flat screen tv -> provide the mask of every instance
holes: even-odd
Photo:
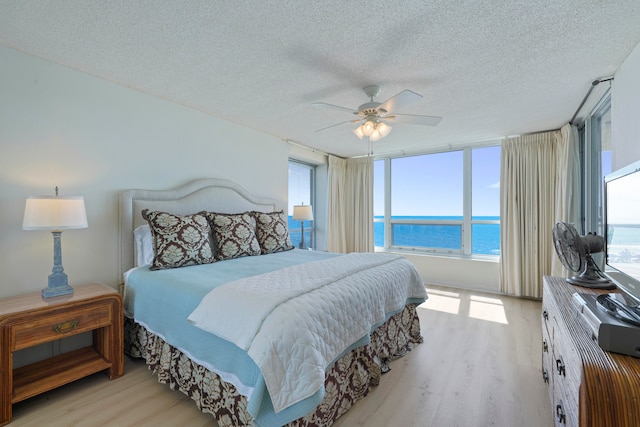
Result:
[[[608,175],[604,178],[604,212],[606,248],[606,258],[605,275],[610,279],[632,300],[628,303],[640,304],[640,160]]]

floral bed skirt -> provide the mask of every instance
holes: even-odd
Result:
[[[409,304],[399,313],[390,318],[382,325],[372,332],[370,344],[355,349],[341,357],[326,373],[324,398],[315,411],[290,423],[289,426],[330,426],[358,400],[366,396],[372,386],[378,385],[381,374],[388,370],[387,362],[402,356],[416,344],[421,343],[420,326],[415,304]],[[158,376],[159,382],[168,384],[173,389],[181,391],[195,401],[201,411],[213,414],[220,427],[252,426],[252,419],[247,410],[247,399],[238,393],[234,386],[220,379],[218,375],[194,362],[178,350],[130,319],[125,317],[125,352],[132,357],[144,358],[150,370]]]

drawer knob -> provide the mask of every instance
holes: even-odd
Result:
[[[565,375],[565,365],[561,356],[558,357],[560,358],[556,359],[556,367],[557,369],[558,375]]]
[[[566,416],[564,410],[562,406],[562,401],[560,401],[558,405],[556,407],[556,418],[558,422],[564,424],[566,421]]]
[[[542,344],[543,352],[548,352],[548,345],[546,341],[547,340],[543,340],[543,346]]]
[[[549,381],[549,376],[546,370],[545,369],[542,373],[543,379],[545,383],[548,383]]]
[[[70,332],[74,330],[78,327],[79,321],[77,320],[70,320],[72,321],[68,321],[60,323],[54,326],[53,329],[56,333],[60,333],[62,334]]]
[[[549,316],[547,311],[545,309],[542,314],[542,316],[545,320],[549,320],[548,319]]]

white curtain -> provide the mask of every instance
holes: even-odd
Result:
[[[581,180],[581,176],[578,132],[576,127],[568,124],[562,127],[560,139],[558,141],[558,172],[556,183],[557,199],[555,215],[555,222],[562,221],[572,224],[580,232],[580,217],[581,195],[580,186]],[[567,277],[570,273],[562,265],[558,256],[554,254],[552,261],[551,275],[556,276]]]
[[[557,262],[552,237],[552,227],[558,220],[577,224],[579,203],[579,168],[577,131],[568,124],[559,131],[547,132],[507,139],[503,144],[501,159],[501,291],[511,295],[538,298],[542,297],[542,279],[544,275],[563,275],[562,266]]]
[[[327,250],[331,252],[345,253],[356,252],[370,252],[374,250],[373,229],[373,159],[369,157],[352,159],[344,159],[329,155],[328,182],[329,191],[328,200]]]

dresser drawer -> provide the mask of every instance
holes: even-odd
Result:
[[[102,302],[100,303],[88,304],[70,313],[63,311],[46,316],[33,316],[33,319],[25,319],[10,326],[11,346],[11,351],[14,351],[63,338],[67,335],[74,335],[112,324],[111,313],[111,304]]]
[[[579,389],[581,377],[580,373],[581,365],[575,358],[575,354],[566,348],[561,341],[555,340],[551,357],[551,367],[550,367],[553,384],[553,396],[552,400],[556,426],[578,426],[579,402]]]
[[[575,400],[577,400],[583,365],[582,360],[575,345],[572,345],[569,332],[563,329],[556,324],[554,327],[553,350],[554,362],[554,372],[556,376],[564,380],[567,384],[566,386],[568,391],[575,395]]]
[[[550,339],[550,335],[546,328],[544,322],[542,325],[542,373],[543,379],[550,389],[552,388],[553,378],[553,365],[552,344],[552,340]]]
[[[547,287],[544,287],[543,291],[542,310],[541,316],[542,320],[542,324],[543,332],[546,331],[549,339],[549,346],[553,345],[554,334],[555,316],[557,315],[558,309],[554,302],[554,300],[548,296],[549,291]],[[548,351],[552,353],[552,348]]]
[[[543,300],[542,313],[541,312],[542,317],[542,328],[543,332],[546,332],[549,337],[552,337],[552,329],[549,324],[550,322],[550,316],[549,309],[547,305]]]

